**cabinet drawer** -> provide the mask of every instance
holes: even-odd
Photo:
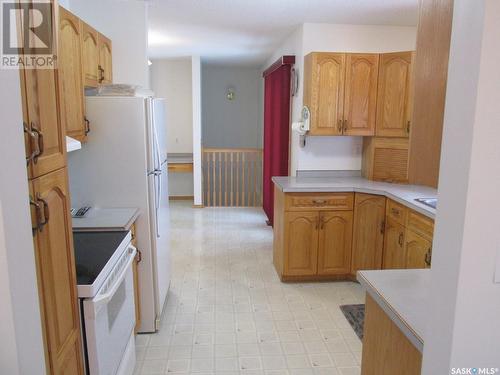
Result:
[[[406,226],[406,222],[407,218],[408,210],[406,207],[392,200],[388,200],[387,205],[386,216],[394,220],[396,222],[404,226]]]
[[[407,222],[407,228],[412,231],[426,239],[432,241],[434,226],[434,222],[433,220],[414,211],[413,210],[409,210]]]
[[[288,211],[310,211],[311,209],[316,210],[353,210],[354,193],[317,193],[313,194],[307,193],[288,193],[286,196],[286,200],[285,209]]]

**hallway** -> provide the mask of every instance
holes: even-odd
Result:
[[[172,264],[173,276],[159,334],[137,336],[137,363],[136,374],[249,374],[297,375],[301,374],[360,375],[361,343],[339,309],[339,305],[363,303],[364,295],[358,285],[350,282],[287,284],[280,283],[272,264],[272,228],[265,226],[265,217],[261,209],[214,208],[192,209],[191,203],[171,202]]]

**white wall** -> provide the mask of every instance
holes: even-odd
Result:
[[[127,83],[148,87],[149,83],[147,59],[147,3],[139,1],[88,0],[69,0],[69,6],[70,10],[100,32],[112,40],[113,54],[113,83]]]
[[[151,88],[157,97],[162,97],[166,99],[167,109],[166,119],[167,123],[168,147],[168,153],[193,153],[193,147],[192,82],[192,70],[191,57],[179,59],[160,59],[152,60],[153,63],[150,68],[150,72]]]
[[[194,196],[194,205],[199,206],[203,205],[202,190],[202,157],[201,153],[202,145],[202,135],[201,116],[202,110],[201,105],[201,82],[202,78],[201,65],[201,60],[199,56],[192,56],[192,85],[193,107],[193,174]]]
[[[262,107],[263,99],[261,91],[262,77],[261,69],[249,67],[237,67],[203,64],[202,69],[202,113],[203,143],[204,147],[223,148],[262,148],[262,138],[263,118]],[[226,93],[229,88],[235,89],[235,99],[231,101],[226,98]]]
[[[305,55],[313,51],[350,52],[370,52],[374,53],[407,50],[414,50],[416,41],[416,27],[319,24],[306,23],[289,36],[268,60],[263,68],[267,67],[282,55],[291,54],[296,56],[296,62],[295,67],[300,76],[300,81],[298,93],[292,100],[292,121],[299,121],[303,102],[303,59]],[[306,148],[299,148],[298,137],[294,132],[292,136],[290,163],[291,174],[295,176],[296,170],[357,170],[361,169],[362,137],[307,137]]]
[[[500,190],[500,149],[497,142],[500,137],[500,109],[498,105],[500,81],[498,38],[500,34],[500,2],[493,0],[484,0],[472,2],[465,0],[455,0],[444,126],[439,187],[439,201],[434,242],[431,297],[428,314],[430,318],[426,333],[422,374],[448,374],[453,367],[500,368],[500,285],[493,282],[495,263],[500,254],[500,237],[499,224],[500,200],[496,199]]]
[[[0,273],[2,277],[0,292],[0,335],[1,339],[0,374],[45,374],[45,366],[36,275],[29,203],[29,195],[25,159],[19,74],[18,70],[0,70],[0,113],[2,113],[2,137],[0,137],[0,159],[5,163],[0,169],[0,202],[3,212],[0,216],[1,229],[0,240]],[[7,278],[9,284],[4,284]]]

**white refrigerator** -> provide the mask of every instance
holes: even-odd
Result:
[[[164,100],[150,97],[127,97],[87,96],[86,101],[86,116],[90,123],[90,131],[86,142],[79,151],[68,154],[68,161],[72,202],[72,207],[88,206],[113,208],[128,207],[137,207],[141,211],[136,222],[138,249],[141,253],[142,259],[138,266],[139,277],[141,324],[138,332],[154,332],[158,330],[160,318],[169,287],[170,278],[169,219],[167,160],[167,139]]]

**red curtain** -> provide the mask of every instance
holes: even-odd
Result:
[[[290,110],[291,93],[290,89],[291,79],[291,64],[286,64],[279,67],[268,74],[264,74],[265,78],[264,107],[264,143],[263,156],[264,160],[263,171],[263,208],[268,218],[269,225],[272,225],[274,214],[273,210],[274,206],[274,188],[272,180],[273,176],[288,176],[289,148]]]

